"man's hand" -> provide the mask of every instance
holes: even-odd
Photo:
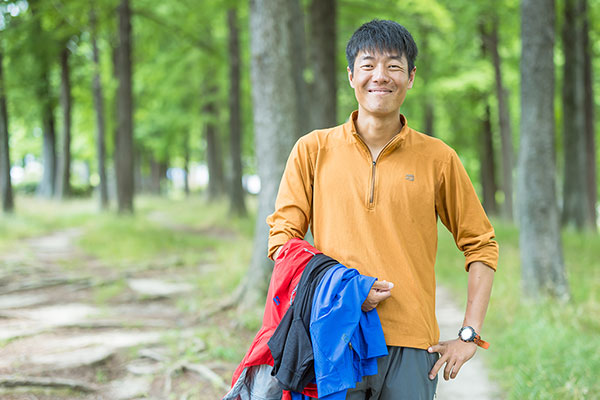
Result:
[[[361,306],[361,310],[365,312],[371,311],[372,309],[376,308],[379,303],[384,300],[391,296],[391,290],[394,286],[393,283],[384,281],[375,281],[367,297]]]
[[[444,378],[447,382],[450,378],[455,379],[462,365],[473,357],[477,349],[477,345],[474,343],[470,343],[464,342],[459,339],[455,339],[453,340],[440,342],[439,344],[433,346],[428,349],[428,353],[438,352],[441,356],[430,372],[429,378],[433,380],[442,366],[446,363],[446,366],[444,370]]]

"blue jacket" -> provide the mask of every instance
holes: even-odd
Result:
[[[388,354],[380,320],[375,309],[365,313],[360,309],[376,278],[362,275],[355,269],[348,269],[340,263],[329,269],[323,277],[314,294],[311,316],[310,331],[314,356],[314,366],[319,399],[328,400],[345,400],[347,389],[354,388],[357,382],[361,381],[363,376],[373,375],[377,373],[377,358]]]

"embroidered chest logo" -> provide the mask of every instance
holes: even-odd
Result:
[[[415,176],[412,174],[406,174],[405,177],[405,179],[409,181],[413,181],[415,180]]]

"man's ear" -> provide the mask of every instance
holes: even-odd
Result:
[[[416,72],[416,65],[411,72],[410,72],[408,85],[408,89],[411,89],[413,86],[415,76]]]
[[[354,88],[353,81],[353,76],[352,72],[349,67],[347,67],[348,79],[351,87]]]

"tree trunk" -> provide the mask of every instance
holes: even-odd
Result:
[[[3,68],[3,53],[0,49],[0,194],[2,201],[2,208],[5,213],[12,213],[14,209],[14,201],[13,197],[10,170],[11,165],[10,160],[8,122],[7,108],[6,103],[6,97]]]
[[[289,13],[290,15],[287,20],[283,20],[291,30],[291,43],[292,49],[291,56],[294,67],[290,75],[293,80],[297,98],[296,105],[298,115],[296,133],[298,138],[314,128],[312,125],[310,113],[312,111],[309,105],[309,99],[308,86],[305,80],[304,75],[306,67],[306,37],[304,11],[300,0],[288,0]]]
[[[205,127],[206,153],[207,163],[209,175],[208,196],[210,201],[214,201],[220,198],[225,192],[225,181],[223,167],[223,160],[220,140],[215,120],[217,119],[217,110],[213,99],[209,98],[205,103],[203,111],[206,117]],[[208,93],[214,93],[216,89],[212,86],[209,86]]]
[[[70,77],[69,62],[69,49],[65,46],[60,54],[61,76],[61,92],[60,101],[63,114],[63,131],[62,152],[57,184],[57,192],[56,194],[59,199],[67,198],[70,194],[70,176],[71,154],[70,146],[71,144],[71,113],[72,103]]]
[[[521,32],[522,38],[521,67],[521,118],[520,129],[521,135],[518,172],[518,211],[520,230],[520,248],[524,294],[536,298],[547,294],[565,300],[569,298],[569,290],[564,266],[560,230],[559,212],[556,197],[555,166],[554,77],[554,35],[555,13],[554,0],[522,0]]]
[[[252,262],[244,281],[245,292],[242,304],[246,306],[255,305],[264,300],[273,263],[266,257],[269,228],[265,221],[267,216],[273,212],[278,188],[288,155],[297,137],[300,115],[298,115],[297,94],[294,82],[288,78],[293,75],[295,66],[290,26],[292,15],[288,2],[284,0],[252,0],[250,4],[251,64],[251,72],[255,142],[255,148],[261,185],[256,223]]]
[[[133,120],[132,116],[133,110],[131,52],[131,12],[128,0],[122,0],[117,9],[119,20],[119,44],[117,50],[116,64],[119,83],[116,102],[117,106],[117,131],[115,149],[115,167],[117,182],[117,190],[118,210],[122,213],[133,213],[134,182],[133,165],[134,152],[133,145]]]
[[[483,197],[483,205],[485,210],[488,215],[497,215],[498,210],[495,195],[497,190],[494,152],[493,145],[491,120],[490,111],[490,107],[486,104],[485,116],[482,125],[482,147],[480,161],[481,159],[481,166],[480,166]]]
[[[563,224],[572,226],[580,230],[584,228],[589,219],[588,214],[589,210],[588,203],[589,199],[587,193],[586,148],[585,128],[583,47],[581,41],[581,17],[578,11],[577,0],[566,0],[563,30],[563,50],[565,58],[563,73],[563,127],[564,167],[563,190],[563,207],[562,220]]]
[[[421,89],[423,93],[423,132],[428,135],[434,137],[435,135],[435,108],[434,104],[435,98],[432,88],[433,75],[432,70],[431,53],[429,49],[429,43],[430,29],[426,27],[421,31],[420,56],[420,70],[419,74],[422,78],[423,87]]]
[[[105,123],[104,106],[100,71],[99,52],[97,44],[97,26],[95,10],[92,2],[90,14],[92,53],[94,66],[93,87],[93,98],[96,115],[96,127],[97,131],[96,142],[97,159],[98,163],[97,167],[99,176],[99,197],[101,210],[107,210],[109,206],[108,189],[105,163],[106,159],[105,130]]]
[[[587,0],[579,0],[579,4],[581,8],[582,22],[581,42],[583,47],[584,87],[585,132],[586,142],[586,162],[588,197],[588,206],[589,210],[588,215],[590,221],[589,225],[592,230],[597,231],[597,213],[596,208],[598,195],[597,190],[596,153],[595,132],[594,109],[594,100],[592,70],[592,51],[589,38],[589,18],[587,8]]]
[[[230,209],[233,214],[240,216],[245,216],[247,212],[244,197],[244,190],[242,184],[242,177],[243,173],[242,162],[242,132],[241,109],[240,102],[241,98],[240,79],[240,54],[238,20],[236,9],[229,9],[228,14],[229,40],[229,55],[230,63],[229,78],[230,86],[229,103],[230,153],[232,164],[232,174],[230,190]]]
[[[184,192],[187,198],[190,194],[189,179],[189,173],[190,151],[190,137],[189,132],[186,131],[184,141],[184,168],[183,166],[184,174]]]
[[[336,0],[311,0],[309,13],[310,21],[310,45],[312,66],[314,79],[311,85],[310,106],[310,115],[312,123],[312,129],[319,129],[336,126],[337,122],[337,110],[336,49]]]
[[[510,123],[510,116],[506,91],[504,87],[502,78],[501,61],[498,48],[498,17],[494,16],[492,22],[491,30],[488,32],[482,31],[482,36],[485,47],[491,56],[495,74],[495,82],[498,105],[498,114],[501,140],[502,160],[502,187],[504,194],[503,212],[506,219],[512,220],[514,215],[513,208],[513,154],[512,131]]]
[[[44,38],[43,40],[34,44],[34,50],[36,54],[39,75],[36,93],[40,106],[42,122],[43,138],[43,172],[42,179],[39,184],[37,190],[38,195],[45,197],[52,197],[56,191],[56,175],[57,171],[56,148],[56,139],[54,113],[55,100],[51,94],[50,86],[49,71],[50,64],[46,49],[41,47],[48,45],[45,33],[43,31],[38,13],[38,5],[39,1],[30,1],[29,4],[33,19],[33,37],[37,39]]]

